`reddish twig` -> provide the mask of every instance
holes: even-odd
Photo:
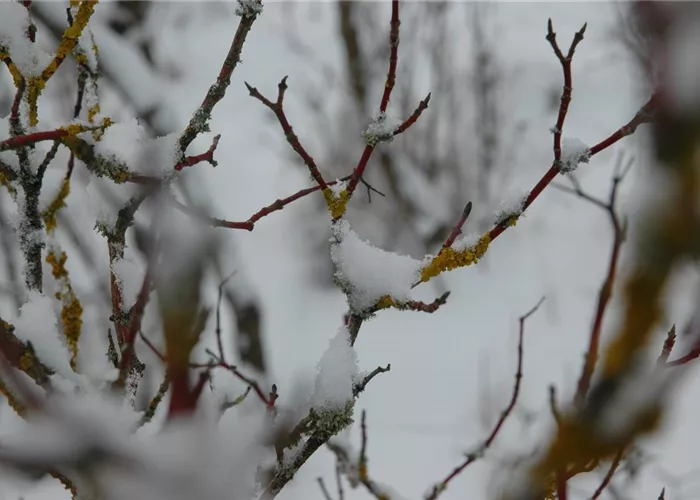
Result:
[[[471,212],[472,208],[472,203],[470,200],[466,205],[459,219],[453,228],[451,232],[442,247],[441,251],[451,246],[459,235],[462,234],[462,229],[468,218]]]
[[[556,482],[557,500],[567,500],[568,496],[568,487],[567,483],[568,479],[566,475],[562,471],[556,472]]]
[[[670,355],[675,344],[676,338],[676,325],[674,324],[669,331],[663,345],[662,351],[657,361],[657,366],[662,366],[666,364]]]
[[[569,177],[574,185],[573,193],[605,210],[609,218],[613,231],[613,243],[607,272],[599,291],[597,304],[589,339],[589,344],[574,400],[577,407],[582,405],[588,392],[597,361],[603,320],[612,295],[621,249],[626,237],[626,225],[619,218],[616,211],[616,203],[619,186],[632,164],[631,159],[624,169],[620,168],[622,156],[616,165],[616,172],[614,176],[610,193],[607,203],[599,200],[585,193],[574,177]]]
[[[407,119],[396,128],[394,132],[394,137],[404,132],[414,124],[416,123],[418,119],[421,115],[428,107],[431,96],[430,92],[423,101],[420,102],[418,107],[414,111],[408,119]]]
[[[256,381],[240,372],[238,368],[221,360],[213,352],[207,351],[211,356],[217,359],[215,362],[203,363],[190,363],[188,367],[192,369],[205,369],[209,371],[215,368],[222,368],[227,370],[251,388],[265,405],[269,407],[275,402],[263,392]],[[151,351],[156,355],[161,362],[165,362],[166,358],[144,334],[140,331],[140,337]],[[273,392],[275,395],[274,399],[277,399],[276,387]]]
[[[624,452],[622,448],[614,458],[608,470],[601,483],[595,491],[590,500],[595,500],[599,498],[602,493],[611,481],[617,469],[621,462]]]
[[[531,310],[519,318],[519,333],[517,366],[513,391],[510,402],[501,414],[490,434],[476,452],[468,454],[467,458],[439,483],[433,487],[430,494],[426,498],[426,500],[434,500],[446,489],[450,482],[474,462],[479,459],[495,440],[507,419],[512,412],[516,404],[520,391],[521,381],[522,377],[524,328],[525,322],[531,315],[535,313],[544,301],[544,296],[538,302]]]
[[[551,45],[562,66],[564,77],[564,85],[556,124],[554,130],[554,151],[555,163],[558,164],[561,159],[561,140],[564,122],[568,111],[571,99],[572,87],[572,80],[571,63],[576,47],[583,39],[587,24],[584,25],[574,36],[568,52],[566,56],[564,56],[556,40],[556,33],[554,32],[551,17],[548,21],[548,32],[546,38]]]
[[[388,496],[387,495],[378,484],[369,477],[367,464],[368,460],[367,455],[367,450],[368,434],[366,422],[366,410],[363,410],[361,417],[361,448],[357,466],[358,470],[358,475],[360,482],[364,485],[368,492],[378,500],[387,500]]]
[[[221,136],[220,134],[215,136],[209,149],[205,152],[198,155],[190,156],[185,157],[185,158],[177,163],[174,167],[175,171],[180,171],[187,167],[190,167],[202,162],[209,162],[213,167],[217,167],[217,163],[214,159],[214,153],[218,145]]]
[[[380,104],[380,112],[384,113],[387,110],[391,95],[395,85],[398,60],[399,32],[400,23],[399,14],[399,0],[392,0],[392,11],[390,25],[390,50],[389,67],[382,97]]]
[[[688,353],[681,357],[672,361],[667,362],[666,365],[670,367],[679,366],[686,364],[691,361],[699,357],[700,357],[700,342],[697,342],[690,350]]]
[[[379,108],[381,114],[386,112],[395,83],[398,60],[399,32],[400,23],[399,12],[399,0],[392,0],[392,10],[390,26],[390,56],[389,67],[382,97]],[[375,147],[375,144],[367,144],[364,149],[360,159],[350,179],[347,189],[347,195],[348,201],[352,196],[362,178]],[[417,118],[422,112],[417,110],[414,114]],[[403,130],[407,129],[413,122],[410,122]]]
[[[287,89],[287,75],[278,83],[278,94],[277,99],[274,103],[265,97],[254,87],[245,82],[245,84],[251,96],[258,100],[274,113],[283,131],[288,142],[293,149],[300,157],[309,170],[312,177],[316,182],[321,190],[325,190],[328,186],[321,174],[314,160],[301,143],[294,131],[286,116],[283,106],[284,95]]]
[[[416,301],[412,300],[405,303],[399,304],[397,307],[400,309],[404,309],[414,311],[429,313],[433,313],[437,311],[441,306],[445,304],[447,300],[451,293],[450,291],[447,291],[430,303],[426,303],[421,301]]]
[[[280,199],[254,213],[247,221],[230,221],[212,217],[202,214],[174,199],[172,201],[177,208],[187,214],[200,219],[215,227],[252,231],[259,220],[275,212],[283,209],[288,205],[313,193],[321,190],[321,186],[317,185],[312,187],[303,189],[287,197]],[[339,180],[325,182],[327,186],[331,186],[335,185],[340,181],[346,181],[351,177],[348,176]],[[368,189],[383,196],[385,195],[363,180]],[[141,178],[136,181],[141,181]]]
[[[591,156],[597,154],[611,146],[632,132],[620,133],[624,130],[635,130],[639,124],[648,123],[649,117],[657,104],[654,96],[648,101],[631,121],[610,136],[588,150]],[[559,173],[559,167],[554,163],[533,188],[530,192],[523,205],[523,212],[527,210]],[[511,226],[503,224],[498,224],[489,233],[489,240],[493,241]]]
[[[215,362],[211,363],[202,363],[204,364],[191,363],[189,368],[205,368],[212,369],[217,367],[225,369],[246,384],[251,387],[262,402],[269,407],[273,405],[274,401],[265,394],[256,381],[240,372],[237,367],[217,358]],[[208,351],[209,355],[213,355],[212,351]]]
[[[129,324],[125,331],[124,343],[122,346],[122,353],[119,376],[114,385],[119,388],[123,388],[130,369],[131,369],[134,356],[134,348],[136,337],[141,328],[142,319],[150,293],[151,277],[151,272],[147,270],[137,297],[136,303],[129,312]]]

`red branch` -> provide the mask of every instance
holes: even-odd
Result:
[[[525,322],[528,318],[538,310],[545,298],[542,298],[531,310],[519,318],[519,330],[518,353],[517,367],[514,386],[510,402],[503,412],[489,435],[480,447],[478,451],[474,453],[470,453],[463,462],[458,466],[444,479],[433,488],[431,492],[426,498],[426,500],[435,500],[447,487],[449,483],[470,465],[481,457],[486,450],[490,447],[495,440],[507,419],[512,412],[516,404],[519,395],[522,377],[524,328]]]
[[[141,288],[138,294],[136,302],[129,313],[130,321],[127,329],[125,330],[124,343],[122,347],[122,354],[119,377],[115,383],[116,387],[123,387],[132,364],[134,355],[134,346],[136,337],[141,328],[141,324],[146,305],[149,297],[151,280],[150,271],[147,270],[143,280]]]
[[[399,10],[399,0],[392,0],[392,9],[390,35],[390,61],[382,99],[380,103],[380,113],[386,112],[395,83],[398,60],[399,30],[400,25]],[[364,173],[375,147],[374,145],[367,144],[357,165],[353,173],[347,188],[348,200],[352,197]],[[423,111],[415,111],[416,118],[402,129],[402,131],[408,128]],[[425,109],[427,106],[428,97],[425,101]]]
[[[441,306],[445,304],[451,292],[447,291],[430,303],[426,303],[421,301],[416,301],[412,300],[400,305],[400,309],[405,308],[409,310],[414,311],[429,313],[433,313],[437,311]]]
[[[393,89],[395,85],[398,60],[399,30],[400,25],[399,12],[399,0],[392,0],[392,11],[390,29],[390,55],[389,66],[383,94],[380,105],[380,112],[384,113],[387,109]]]
[[[54,130],[37,132],[25,135],[13,137],[6,139],[0,143],[0,152],[3,151],[17,149],[25,146],[29,146],[42,141],[55,141],[67,136],[68,132],[63,129],[56,129]]]
[[[598,294],[598,299],[593,322],[589,338],[589,344],[574,400],[576,405],[582,406],[588,392],[597,361],[603,320],[612,295],[621,249],[626,237],[626,224],[620,221],[616,211],[617,194],[619,186],[632,164],[631,160],[624,169],[618,171],[614,176],[608,202],[601,201],[583,192],[577,181],[572,178],[575,188],[573,192],[585,200],[591,202],[606,211],[613,230],[613,243],[607,272]],[[619,161],[616,170],[622,165]]]
[[[608,485],[612,479],[622,459],[625,450],[620,450],[613,460],[603,480],[594,493],[591,497],[591,500],[597,500]]]
[[[421,101],[418,106],[411,115],[411,116],[398,126],[394,132],[394,137],[404,132],[414,124],[416,123],[418,119],[422,114],[428,107],[431,97],[431,93],[429,93],[424,100]]]
[[[554,130],[554,151],[555,163],[558,164],[561,159],[561,139],[564,123],[568,110],[571,99],[572,87],[572,82],[571,63],[576,47],[583,39],[587,24],[584,25],[575,35],[566,57],[563,54],[556,40],[556,34],[553,30],[551,18],[548,21],[548,32],[546,38],[551,45],[562,66],[564,77],[564,85],[556,124]]]
[[[208,372],[215,368],[223,368],[227,370],[247,385],[250,386],[263,403],[269,408],[275,402],[271,400],[276,398],[276,390],[274,391],[275,397],[271,398],[264,393],[256,381],[240,372],[238,368],[223,361],[217,359],[215,363],[190,363],[187,368],[194,369],[206,369]],[[166,362],[166,358],[141,331],[140,337],[151,351],[158,357],[161,362]]]
[[[283,106],[284,95],[287,89],[287,77],[285,76],[278,85],[278,94],[276,102],[271,101],[265,97],[254,87],[245,82],[250,95],[261,102],[275,114],[288,142],[293,149],[300,157],[309,170],[312,177],[317,183],[320,189],[323,190],[327,188],[327,184],[323,178],[314,160],[302,145],[287,118]]]
[[[472,209],[472,203],[470,200],[466,205],[462,213],[460,218],[453,228],[451,232],[443,245],[441,250],[451,247],[451,246],[459,235],[462,233],[462,228],[470,214]]]
[[[175,165],[174,168],[176,171],[180,171],[187,167],[190,167],[202,162],[206,162],[210,163],[214,167],[218,166],[213,157],[214,153],[218,145],[221,136],[220,134],[215,136],[209,149],[205,152],[198,155],[190,156],[186,157]]]
[[[619,129],[607,138],[589,149],[590,156],[594,156],[616,143],[620,140],[633,132],[641,124],[650,122],[658,105],[658,101],[657,94],[653,94],[649,100],[640,110],[631,121]],[[556,177],[559,173],[559,169],[556,163],[553,163],[549,170],[548,170],[530,192],[523,206],[523,212],[528,209],[544,190]],[[490,240],[493,241],[511,226],[504,224],[498,224],[489,233]]]

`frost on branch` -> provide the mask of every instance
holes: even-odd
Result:
[[[497,225],[507,224],[508,225],[514,225],[523,213],[524,207],[527,199],[529,195],[529,191],[522,192],[521,191],[511,194],[502,200],[495,217],[494,223]]]
[[[347,221],[342,220],[332,224],[331,255],[336,271],[334,277],[340,288],[346,293],[351,311],[360,314],[367,313],[382,297],[389,296],[400,302],[408,300],[412,285],[419,279],[421,262],[410,257],[392,253],[379,249],[364,241],[351,229]]]
[[[235,11],[235,15],[245,18],[255,17],[260,14],[261,14],[263,9],[263,5],[261,0],[238,0],[238,4]]]
[[[393,141],[396,129],[401,125],[401,121],[391,116],[384,112],[380,112],[377,116],[368,126],[362,135],[365,140],[367,145],[371,146],[375,146],[381,142],[389,142]]]
[[[588,163],[590,159],[590,148],[578,138],[570,138],[566,137],[562,139],[562,148],[561,159],[559,163],[560,172],[565,173],[574,172],[580,163]]]

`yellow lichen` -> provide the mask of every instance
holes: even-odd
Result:
[[[338,219],[343,216],[346,210],[349,197],[347,190],[342,190],[338,196],[329,188],[325,188],[322,192],[329,211],[333,219]]]
[[[88,120],[91,124],[93,122],[95,118],[100,112],[100,107],[99,103],[96,103],[88,108]],[[106,124],[106,123],[107,122],[103,123],[104,128],[108,127],[112,123]],[[109,118],[105,117],[105,121],[110,119]]]
[[[35,365],[35,359],[29,351],[24,351],[19,360],[20,364],[20,368],[26,373],[28,373],[34,369]]]
[[[26,97],[29,107],[29,125],[34,128],[38,123],[38,98],[46,83],[40,78],[32,77],[27,80]]]
[[[426,265],[421,269],[421,281],[426,282],[444,272],[452,270],[457,268],[464,267],[477,263],[483,256],[486,252],[491,241],[489,232],[479,239],[476,244],[461,251],[457,251],[450,247],[444,249],[437,255]]]
[[[16,193],[16,189],[12,184],[11,180],[7,177],[3,171],[0,171],[0,185],[4,186],[7,189],[9,193],[13,195]]]
[[[61,316],[63,331],[71,357],[70,362],[72,368],[75,369],[76,361],[78,353],[78,344],[82,329],[82,315],[83,309],[79,300],[73,290],[65,264],[67,260],[67,255],[64,251],[57,255],[57,250],[52,250],[47,253],[46,262],[52,267],[52,275],[60,283],[60,290],[57,294],[63,305],[61,312]]]
[[[75,54],[76,62],[80,65],[87,65],[88,61],[87,57],[83,52],[79,52]]]
[[[504,225],[509,226],[507,227],[512,227],[516,225],[519,219],[519,215],[514,214],[507,218]]]
[[[70,178],[64,178],[59,192],[54,200],[49,205],[46,210],[41,214],[44,221],[47,232],[52,232],[57,226],[57,214],[60,209],[66,206],[66,202],[65,201],[70,192]]]
[[[396,301],[390,296],[389,297],[388,295],[383,297],[377,302],[375,306],[377,310],[387,309],[391,307],[396,305]]]
[[[22,75],[17,67],[12,61],[7,52],[0,52],[0,59],[6,64],[11,75],[13,79],[13,83],[17,89],[19,87],[23,79]]]
[[[78,10],[74,17],[73,24],[66,28],[61,39],[57,52],[52,60],[42,73],[40,79],[43,83],[42,87],[51,78],[65,58],[74,50],[83,31],[87,25],[94,11],[98,0],[85,0],[79,3]]]

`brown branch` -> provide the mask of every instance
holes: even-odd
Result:
[[[223,98],[230,83],[232,74],[240,60],[241,53],[248,34],[257,18],[257,14],[251,13],[242,16],[228,52],[215,83],[211,85],[200,107],[196,110],[181,137],[179,143],[181,153],[183,157],[188,147],[201,132],[209,131],[208,123],[211,119],[212,112],[216,104]]]
[[[434,500],[446,489],[450,482],[466,469],[471,464],[481,458],[486,450],[492,445],[510,414],[511,414],[517,402],[520,390],[522,376],[523,358],[523,346],[525,321],[538,310],[544,300],[543,296],[532,309],[519,318],[519,329],[518,354],[517,366],[513,390],[510,402],[501,414],[491,432],[483,443],[476,452],[470,453],[462,463],[458,466],[439,483],[434,486],[426,500]]]
[[[370,478],[367,469],[367,445],[368,437],[366,421],[366,410],[363,410],[361,417],[361,447],[358,466],[358,477],[369,493],[373,495],[378,500],[388,500],[388,496],[382,490],[377,483]]]
[[[671,328],[667,333],[667,337],[664,342],[663,346],[662,351],[657,361],[657,366],[663,366],[667,364],[670,355],[672,351],[675,344],[676,338],[676,326],[674,323]]]
[[[318,477],[317,480],[323,496],[325,500],[333,500],[327,488],[326,487],[322,477]]]
[[[387,364],[386,368],[381,366],[376,368],[366,376],[365,376],[361,382],[353,387],[353,395],[356,397],[364,391],[371,380],[378,375],[384,373],[391,371],[391,364]]]
[[[622,156],[620,156],[616,169],[607,203],[597,200],[583,191],[574,177],[570,177],[574,185],[576,194],[582,198],[593,203],[605,210],[609,218],[613,231],[613,240],[608,269],[598,294],[598,299],[593,322],[589,338],[589,344],[574,400],[575,405],[582,407],[589,389],[597,361],[602,327],[605,314],[611,298],[617,271],[621,248],[626,238],[626,225],[620,220],[616,211],[616,202],[619,186],[632,164],[631,159],[624,169],[620,169]]]

